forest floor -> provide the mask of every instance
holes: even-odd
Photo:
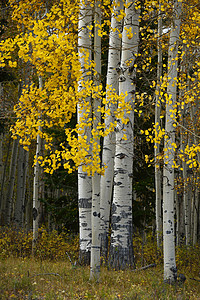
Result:
[[[47,299],[51,300],[64,299],[68,300],[79,299],[107,299],[113,300],[122,299],[126,300],[141,299],[175,299],[179,300],[186,299],[200,299],[200,246],[187,246],[177,247],[176,252],[176,259],[178,274],[185,274],[186,280],[184,284],[179,281],[173,285],[164,284],[163,279],[163,263],[162,250],[159,251],[156,246],[156,241],[152,234],[147,235],[145,242],[139,235],[135,235],[133,239],[136,270],[131,270],[119,271],[109,270],[104,266],[101,267],[101,273],[99,283],[89,281],[90,271],[89,267],[73,263],[78,260],[79,242],[77,235],[72,236],[71,233],[63,232],[59,233],[55,231],[49,233],[43,228],[40,229],[38,242],[34,258],[31,253],[32,245],[32,232],[27,233],[10,228],[0,228],[0,300],[15,299],[21,299],[34,300]],[[145,269],[140,268],[154,263],[157,266]]]
[[[163,283],[163,270],[162,266],[158,266],[144,270],[111,271],[102,266],[101,273],[100,282],[96,283],[89,280],[89,267],[77,266],[73,266],[67,261],[60,261],[36,260],[32,258],[14,258],[10,257],[0,261],[0,299],[82,299],[124,299],[128,300],[137,299],[200,299],[200,278],[187,269],[180,270],[186,275],[186,280],[184,284],[178,283],[172,286]]]

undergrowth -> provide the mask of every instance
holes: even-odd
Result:
[[[78,236],[73,236],[65,231],[59,233],[55,230],[49,233],[44,227],[39,229],[38,241],[35,253],[35,257],[45,261],[45,259],[52,260],[63,260],[69,255],[73,260],[77,260],[78,256],[79,246],[79,241]],[[32,254],[32,232],[28,232],[28,233],[23,230],[18,230],[14,228],[0,228],[0,258],[2,257],[6,258],[11,256],[16,257],[30,257]]]
[[[134,237],[134,250],[137,270],[115,271],[107,270],[106,266],[101,268],[101,277],[99,283],[90,282],[89,277],[90,269],[86,266],[74,265],[74,261],[78,261],[78,250],[79,246],[78,237],[65,232],[59,233],[55,231],[48,233],[45,228],[40,228],[37,249],[34,258],[32,255],[32,234],[19,231],[9,228],[1,228],[0,233],[0,299],[68,299],[109,299],[114,300],[121,299],[125,300],[140,299],[200,299],[200,281],[199,272],[200,250],[200,246],[177,248],[176,253],[178,272],[183,273],[186,277],[186,282],[183,284],[178,283],[173,286],[164,285],[163,278],[162,252],[156,249],[156,243],[151,235],[147,236],[145,241],[138,235]],[[142,267],[156,262],[156,267],[143,270],[139,269]]]

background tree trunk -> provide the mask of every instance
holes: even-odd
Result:
[[[162,205],[161,184],[161,170],[160,159],[159,161],[158,156],[160,153],[160,142],[155,142],[154,150],[155,160],[155,181],[156,203],[156,227],[157,243],[157,247],[159,248],[161,247],[162,237]],[[161,126],[160,117],[161,109],[160,88],[161,84],[162,68],[162,43],[161,39],[162,35],[162,20],[161,7],[161,3],[159,3],[158,24],[158,34],[157,43],[158,55],[157,76],[156,98],[155,109],[155,130],[156,132],[160,131],[160,124]]]
[[[15,139],[14,141],[13,139],[13,144],[12,151],[10,167],[9,176],[8,186],[7,190],[6,201],[6,223],[8,226],[11,222],[11,217],[13,202],[13,194],[14,190],[15,176],[17,164],[17,158],[19,143],[19,139]]]
[[[24,164],[24,150],[22,145],[20,145],[19,148],[17,167],[17,188],[16,199],[14,207],[14,215],[13,222],[15,226],[19,229],[22,228],[22,224],[23,224],[22,220],[23,216],[23,189],[25,188],[24,183],[24,170],[23,172]]]

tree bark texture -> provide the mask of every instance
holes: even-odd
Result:
[[[175,133],[174,120],[172,114],[177,95],[177,87],[176,83],[177,73],[177,65],[178,45],[181,21],[180,18],[181,13],[182,3],[176,0],[174,4],[173,13],[173,20],[171,25],[171,29],[169,42],[168,59],[168,84],[167,88],[168,100],[166,104],[165,136],[164,147],[164,160],[163,183],[163,231],[164,253],[164,281],[171,283],[177,280],[177,271],[175,257],[175,246],[174,217],[174,211],[175,213],[174,204],[174,167],[173,169],[175,154],[174,146],[175,140]]]
[[[103,148],[102,161],[102,165],[107,167],[104,174],[101,177],[100,205],[101,223],[101,254],[105,262],[107,260],[108,250],[108,239],[110,219],[110,209],[113,190],[114,165],[115,147],[115,131],[112,131],[111,133],[104,137]],[[110,124],[115,122],[114,111],[116,110],[116,106],[114,103],[110,103],[109,94],[111,90],[118,95],[119,89],[119,80],[118,71],[120,64],[121,40],[118,34],[122,32],[122,21],[118,21],[116,17],[120,14],[120,10],[123,8],[123,4],[121,0],[117,1],[111,17],[111,25],[109,37],[108,67],[107,72],[107,98],[106,111],[109,107],[110,113],[106,116],[105,123],[105,129],[109,128]]]
[[[36,162],[34,168],[34,172],[33,191],[33,205],[32,209],[33,225],[33,231],[32,248],[32,252],[34,255],[38,237],[39,221],[39,207],[40,203],[39,198],[39,181],[40,169],[39,162],[37,161]],[[36,148],[36,152],[35,159],[37,160],[41,153],[41,138],[39,134],[37,136]],[[42,77],[39,77],[39,88],[42,89],[43,87]],[[41,130],[41,128],[38,129]]]
[[[91,176],[88,176],[87,172],[83,172],[82,166],[78,166],[78,192],[79,214],[79,231],[80,243],[79,260],[81,264],[89,265],[90,263],[91,242],[92,238],[91,221],[92,199],[92,181]],[[92,24],[92,9],[90,5],[89,1],[81,1],[80,3],[79,22],[78,26],[79,30],[78,38],[79,56],[81,67],[82,74],[82,78],[79,83],[79,91],[83,90],[82,89],[82,80],[91,80],[91,74],[87,74],[91,71],[85,69],[85,63],[89,63],[91,60],[91,47],[92,43],[91,38],[91,29],[87,28]],[[82,99],[80,99],[80,103],[77,108],[77,120],[79,124],[83,116],[85,111],[81,106]],[[87,136],[88,143],[90,143],[91,131],[90,127],[85,126],[84,133],[79,133],[79,136]],[[87,103],[89,108],[91,109],[91,97],[87,97],[84,101],[88,102]],[[80,51],[84,50],[88,55],[88,62],[86,57],[86,53]]]
[[[96,171],[92,177],[92,212],[91,216],[92,232],[91,255],[90,268],[90,279],[98,281],[100,274],[100,179],[100,175]],[[98,33],[99,29],[101,25],[101,15],[100,0],[95,0],[94,32],[94,54],[95,70],[96,74],[94,78],[94,82],[97,87],[101,84],[100,78],[101,74],[101,38]],[[98,96],[93,99],[93,130],[97,131],[98,125],[101,119],[101,114],[99,110],[101,106],[101,101]],[[95,144],[100,148],[100,141],[99,137],[94,139]],[[93,155],[95,154],[93,148]]]
[[[122,36],[122,49],[120,70],[119,83],[119,95],[125,95],[125,102],[128,102],[131,106],[131,112],[125,116],[129,121],[125,124],[118,120],[118,126],[116,134],[116,145],[114,169],[114,191],[112,209],[111,238],[111,242],[109,254],[109,266],[116,269],[123,269],[134,266],[134,260],[132,238],[132,196],[133,159],[133,148],[134,142],[133,137],[134,115],[135,82],[134,80],[136,74],[134,64],[137,52],[138,52],[139,32],[139,11],[135,9],[135,1],[126,3],[124,24]],[[128,36],[127,31],[131,29],[132,33],[132,36]]]

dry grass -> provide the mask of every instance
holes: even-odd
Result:
[[[167,286],[163,284],[162,266],[158,266],[154,268],[141,271],[109,271],[102,266],[101,273],[101,278],[99,283],[89,282],[89,268],[81,266],[74,267],[67,261],[60,261],[54,262],[45,260],[45,261],[34,260],[33,258],[7,258],[0,261],[0,298],[3,299],[89,299],[177,299],[200,299],[200,283],[190,278],[194,275],[185,273],[187,279],[184,285]]]
[[[174,286],[170,286],[163,283],[162,253],[156,250],[155,242],[150,235],[144,246],[139,236],[134,236],[134,245],[136,262],[137,268],[152,263],[156,263],[157,267],[141,270],[112,271],[103,266],[101,269],[100,283],[91,282],[89,279],[89,267],[78,266],[74,266],[70,262],[66,252],[69,254],[73,262],[77,260],[78,250],[78,237],[72,239],[69,234],[60,234],[53,232],[49,234],[43,228],[41,231],[35,258],[31,257],[31,233],[16,232],[16,230],[1,228],[0,233],[0,299],[69,299],[122,299],[126,300],[139,299],[200,299],[200,281],[199,272],[200,250],[199,246],[193,247],[184,247],[177,249],[176,255],[177,259],[178,272],[183,273],[186,277],[186,282],[182,285],[178,283]]]

